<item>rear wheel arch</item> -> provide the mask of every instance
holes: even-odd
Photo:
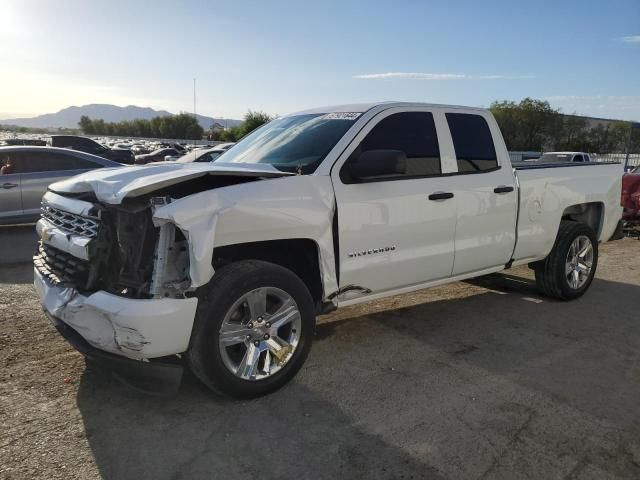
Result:
[[[591,228],[598,239],[600,238],[601,233],[604,220],[604,204],[601,202],[589,202],[587,203],[577,204],[566,207],[563,212],[562,217],[562,221],[572,221],[584,224]]]

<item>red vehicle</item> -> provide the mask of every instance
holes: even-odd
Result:
[[[626,223],[627,226],[640,226],[640,166],[636,166],[630,173],[623,175],[622,186],[622,192],[621,203],[624,208],[623,219]]]

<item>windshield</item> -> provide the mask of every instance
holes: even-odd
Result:
[[[543,154],[538,160],[538,162],[543,163],[566,163],[571,162],[572,154],[565,154],[549,153],[547,154]]]
[[[330,151],[356,120],[360,113],[330,113],[328,114],[309,114],[292,116],[274,120],[256,130],[247,136],[225,154],[219,161],[226,163],[264,163],[272,165],[280,170],[305,173],[312,173]]]

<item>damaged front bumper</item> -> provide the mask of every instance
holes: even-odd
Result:
[[[34,268],[34,284],[44,310],[76,330],[89,344],[101,350],[133,359],[140,360],[183,353],[187,350],[197,306],[197,297],[179,299],[170,298],[148,299],[131,299],[100,291],[84,296],[75,289],[52,285]]]
[[[34,285],[45,312],[62,335],[80,352],[112,369],[117,376],[146,391],[167,390],[162,384],[160,377],[170,384],[179,383],[182,375],[181,363],[169,363],[158,361],[165,357],[182,353],[187,350],[197,306],[197,298],[129,299],[101,291],[85,296],[74,289],[50,284],[38,270],[34,268]]]

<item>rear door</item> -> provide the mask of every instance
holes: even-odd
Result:
[[[443,125],[437,121],[433,109],[417,108],[390,108],[378,114],[361,130],[333,167],[331,174],[338,208],[339,274],[339,285],[345,292],[338,299],[343,301],[350,300],[367,293],[380,293],[451,276],[454,256],[454,240],[456,220],[456,204],[450,193],[456,178],[447,176],[449,167],[442,157],[439,138]],[[404,172],[382,178],[354,181],[344,173],[359,154],[370,150],[386,151],[391,150],[403,152],[407,157]]]
[[[24,153],[21,169],[22,201],[24,214],[37,216],[40,211],[41,199],[50,184],[92,169],[102,167],[102,165],[79,156],[71,152],[67,153],[60,152],[32,151]]]
[[[514,176],[504,144],[494,145],[494,137],[502,142],[497,125],[491,116],[480,111],[472,113],[463,113],[456,111],[445,111],[445,118],[453,145],[457,168],[454,191],[457,207],[457,223],[455,237],[455,259],[453,269],[454,276],[505,265],[511,258],[515,244],[515,238],[517,207],[517,194]]]
[[[7,220],[22,215],[22,205],[20,187],[20,179],[21,175],[18,172],[16,164],[17,163],[16,154],[12,152],[5,152],[0,155],[0,222],[3,219]]]

